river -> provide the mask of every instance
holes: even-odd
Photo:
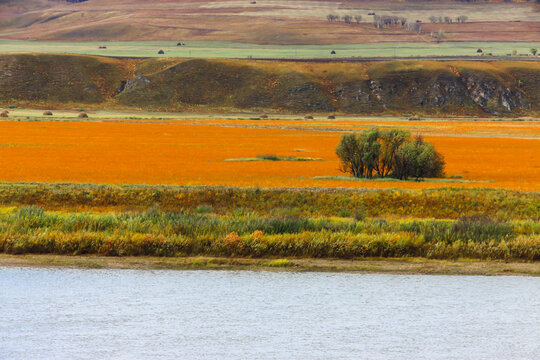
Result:
[[[0,359],[323,359],[540,359],[540,278],[531,277],[439,276],[413,275],[228,271],[98,270],[35,268],[0,268]]]

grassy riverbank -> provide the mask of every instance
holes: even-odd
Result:
[[[59,185],[31,185],[5,184],[0,186],[0,252],[7,254],[36,254],[170,257],[174,258],[211,257],[262,259],[297,258],[330,259],[392,258],[461,259],[520,261],[534,262],[540,259],[540,203],[538,194],[506,191],[453,189],[414,191],[366,191],[311,189],[254,189],[210,187]]]

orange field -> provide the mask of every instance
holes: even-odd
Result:
[[[430,188],[447,186],[505,188],[532,191],[540,191],[540,123],[533,121],[514,122],[474,121],[391,121],[373,119],[362,121],[291,121],[189,120],[156,122],[66,122],[44,121],[34,122],[0,121],[0,181],[104,183],[187,184],[230,185],[272,187],[309,187]],[[453,182],[421,182],[318,180],[313,178],[319,176],[342,176],[334,150],[343,131],[366,128],[374,125],[406,128],[425,135],[445,157],[447,175],[462,175],[463,179]],[[260,154],[320,158],[325,161],[223,161],[232,158],[253,158]],[[469,179],[476,182],[462,182]]]

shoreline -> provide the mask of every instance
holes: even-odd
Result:
[[[291,258],[280,259],[256,258],[194,257],[156,257],[140,256],[118,257],[70,255],[14,255],[0,254],[0,267],[68,268],[89,269],[120,269],[143,270],[238,270],[261,271],[316,272],[357,273],[376,273],[430,275],[471,275],[492,276],[496,275],[529,276],[540,276],[540,262],[523,262],[481,261],[464,259],[456,260],[436,260],[421,258],[408,258],[404,259],[388,258],[376,258],[345,260],[339,259]]]

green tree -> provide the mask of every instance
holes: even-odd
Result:
[[[530,51],[534,57],[535,55],[536,57],[536,55],[538,51],[536,48],[531,48]]]
[[[442,155],[438,153],[430,143],[425,142],[421,136],[417,136],[413,141],[409,141],[399,148],[395,155],[394,162],[394,169],[393,176],[399,179],[406,180],[411,176],[417,180],[427,177],[440,177],[444,175],[444,159]]]
[[[362,157],[362,161],[364,165],[364,174],[365,178],[373,178],[373,173],[379,166],[379,159],[381,151],[381,145],[379,141],[378,141],[381,133],[379,129],[374,128],[363,132],[360,136],[360,140],[362,144],[361,153]]]
[[[380,134],[381,148],[379,162],[377,170],[378,176],[383,177],[389,176],[393,169],[394,165],[394,161],[395,155],[397,151],[404,143],[410,139],[410,134],[408,131],[395,129],[389,129],[391,130],[382,131]]]
[[[396,129],[384,130],[373,128],[357,134],[344,134],[335,152],[341,160],[341,170],[354,176],[369,179],[376,175],[380,177],[392,176],[404,180],[411,178],[420,179],[426,177],[439,177],[444,175],[444,159],[431,144],[424,141],[422,137],[411,139],[410,132]]]
[[[360,151],[361,147],[360,145],[358,136],[354,134],[344,134],[336,150],[336,155],[340,158],[341,164],[340,170],[344,172],[352,174],[355,177],[359,177],[363,176],[364,172],[364,166],[362,161],[362,157]]]

